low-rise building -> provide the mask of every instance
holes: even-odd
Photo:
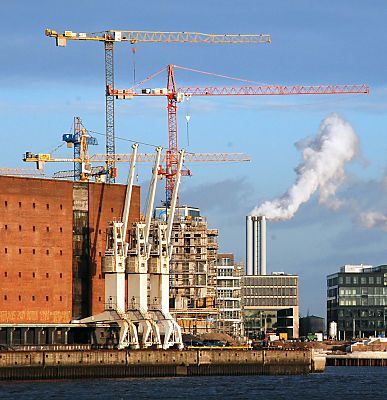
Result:
[[[282,272],[278,273],[275,272],[270,275],[248,275],[244,276],[242,290],[243,314],[245,335],[251,338],[261,338],[270,332],[276,333],[288,338],[297,338],[299,335],[299,317],[298,294],[298,276],[294,275],[289,275]]]

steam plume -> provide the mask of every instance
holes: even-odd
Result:
[[[296,181],[282,197],[265,202],[252,210],[251,215],[265,215],[268,219],[277,220],[284,220],[292,218],[302,204],[308,201],[318,189],[320,197],[320,202],[337,209],[342,203],[334,197],[338,187],[346,177],[344,168],[345,164],[353,159],[357,152],[358,144],[358,138],[351,125],[336,114],[331,114],[322,121],[318,136],[295,145],[302,153],[303,162],[296,169],[297,177]]]

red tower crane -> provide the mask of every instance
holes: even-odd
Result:
[[[107,86],[107,94],[118,99],[131,99],[136,96],[163,96],[167,97],[168,105],[168,137],[169,147],[167,151],[166,164],[164,173],[166,176],[166,201],[168,206],[170,201],[174,185],[174,177],[176,172],[178,161],[178,140],[177,103],[183,101],[184,97],[199,96],[257,96],[290,95],[311,95],[344,94],[369,94],[369,86],[364,84],[326,85],[255,85],[233,86],[190,86],[177,88],[175,78],[174,69],[179,68],[212,75],[217,75],[210,73],[172,65],[167,66],[133,87],[125,90],[115,89],[111,86]],[[141,89],[138,87],[167,69],[168,76],[166,89]]]
[[[237,44],[268,43],[272,42],[270,34],[210,34],[194,32],[171,32],[149,31],[121,30],[108,30],[100,32],[87,33],[83,32],[74,32],[69,30],[62,32],[58,32],[52,29],[45,29],[45,35],[49,37],[55,38],[57,47],[66,47],[68,40],[74,41],[99,42],[104,42],[105,58],[105,85],[114,88],[114,43],[127,43],[131,44],[142,43],[191,43],[214,44]],[[106,93],[106,152],[108,156],[115,154],[115,135],[114,112],[114,97]],[[109,173],[106,180],[111,183],[115,182],[114,171],[115,163],[109,159],[107,163],[107,169]]]

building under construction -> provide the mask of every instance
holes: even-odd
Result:
[[[171,312],[176,318],[184,333],[201,334],[215,329],[218,316],[216,305],[216,265],[218,245],[218,230],[208,228],[206,219],[202,216],[198,208],[183,206],[178,209],[178,215],[173,225],[172,235],[173,255],[171,260],[170,279]],[[156,208],[155,217],[161,220],[167,211],[161,208]]]

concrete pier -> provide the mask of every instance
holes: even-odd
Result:
[[[0,380],[51,379],[86,378],[104,377],[108,378],[119,377],[193,376],[198,375],[280,375],[305,374],[324,371],[325,363],[310,350],[295,351],[291,350],[254,350],[211,349],[207,350],[186,350],[182,351],[168,350],[139,350],[135,351],[117,350],[58,351],[6,351],[0,352]]]

